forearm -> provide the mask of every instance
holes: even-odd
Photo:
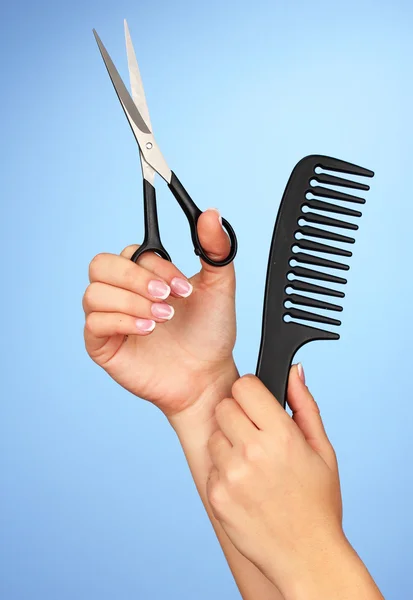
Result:
[[[311,557],[293,572],[285,579],[273,575],[277,569],[264,569],[270,580],[277,582],[286,600],[384,600],[383,597],[362,561],[343,534],[339,539],[326,543],[317,550],[311,553]]]
[[[196,486],[240,592],[244,600],[283,600],[283,597],[275,586],[248,560],[236,549],[211,511],[206,494],[206,484],[212,466],[207,447],[208,440],[217,427],[214,415],[215,405],[222,399],[231,395],[231,387],[234,381],[239,377],[234,364],[229,374],[205,392],[205,396],[185,413],[169,419],[179,438]]]

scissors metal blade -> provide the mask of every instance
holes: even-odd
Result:
[[[149,130],[152,130],[148,106],[147,105],[144,89],[136,56],[130,34],[129,28],[126,19],[124,22],[127,56],[132,96],[133,100]]]
[[[94,35],[112,83],[121,104],[143,156],[147,163],[169,183],[171,180],[171,172],[157,145],[152,133],[131,97],[106,49],[95,30],[93,30]]]
[[[132,98],[147,126],[149,130],[152,130],[148,106],[147,105],[143,85],[137,60],[130,34],[129,28],[126,19],[124,21],[125,36],[129,73]],[[153,185],[154,185],[155,173],[154,169],[147,163],[141,151],[140,154],[140,158],[143,177]]]

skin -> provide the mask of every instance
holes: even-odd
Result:
[[[241,594],[244,600],[282,600],[279,591],[256,567],[236,549],[213,514],[206,497],[207,481],[212,465],[207,446],[209,438],[217,428],[215,409],[219,401],[230,394],[232,385],[239,378],[232,355],[236,334],[235,311],[235,275],[233,263],[225,267],[214,268],[201,261],[201,270],[189,280],[172,264],[151,253],[144,254],[136,265],[129,260],[137,246],[128,246],[119,256],[111,254],[99,254],[90,262],[89,273],[90,283],[83,297],[83,306],[86,316],[84,333],[86,348],[91,358],[121,385],[135,395],[153,403],[167,416],[179,439],[198,490]],[[229,253],[229,240],[220,223],[219,213],[213,208],[202,214],[198,222],[198,233],[202,246],[211,258],[224,259]],[[149,290],[149,284],[154,281],[163,282],[172,290],[164,299],[155,298]],[[174,315],[168,320],[152,316],[154,304],[173,307]],[[177,279],[190,282],[193,292],[182,298],[182,286]],[[144,332],[139,327],[143,325],[153,330]]]
[[[235,341],[235,276],[233,264],[217,269],[202,262],[200,272],[188,279],[172,264],[153,254],[143,254],[137,265],[128,260],[138,246],[128,246],[120,255],[100,254],[92,260],[89,270],[90,283],[82,299],[85,316],[85,344],[90,357],[121,385],[135,395],[153,403],[165,414],[178,437],[201,498],[239,589],[244,600],[376,599],[382,598],[362,563],[346,540],[341,527],[341,499],[336,459],[324,431],[315,403],[293,368],[288,391],[289,403],[294,413],[292,420],[257,379],[250,377],[239,378],[232,354]],[[202,214],[197,225],[200,242],[211,257],[222,260],[229,252],[229,241],[220,224],[218,211],[211,209]],[[154,291],[162,282],[166,291],[161,298],[154,297]],[[175,313],[165,318],[169,306]]]
[[[211,437],[208,446],[213,463],[207,486],[208,498],[215,514],[228,536],[241,553],[258,567],[278,588],[286,600],[317,600],[321,599],[354,600],[383,600],[381,593],[346,538],[342,528],[342,508],[338,468],[335,453],[326,435],[318,407],[305,384],[302,368],[294,367],[290,374],[288,389],[288,402],[292,412],[292,418],[281,407],[272,395],[255,376],[246,376],[237,380],[232,387],[232,396],[221,401],[216,408],[216,418],[219,427]]]

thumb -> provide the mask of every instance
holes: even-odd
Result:
[[[305,384],[305,378],[303,369],[301,364],[292,367],[290,372],[287,393],[287,402],[292,411],[293,419],[303,434],[307,442],[313,450],[319,454],[331,468],[336,468],[336,459],[334,450],[327,436],[322,420],[318,406],[310,392]]]
[[[197,226],[198,230],[198,236],[202,247],[211,259],[217,261],[224,260],[228,255],[230,251],[230,241],[228,236],[222,226],[220,212],[216,209],[208,209],[200,215]],[[201,260],[202,266],[201,275],[205,283],[210,284],[214,282],[217,276],[228,275],[234,274],[234,267],[232,263],[223,267],[214,267]]]

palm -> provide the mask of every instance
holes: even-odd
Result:
[[[170,300],[175,309],[175,316],[171,321],[157,326],[154,332],[148,337],[131,336],[123,343],[123,336],[116,335],[107,340],[104,354],[113,356],[108,362],[102,365],[117,382],[137,396],[147,399],[169,413],[177,412],[187,405],[203,391],[206,378],[216,371],[231,358],[235,339],[235,316],[232,279],[225,278],[222,283],[211,288],[202,285],[200,274],[196,274],[191,281],[194,286],[194,293],[186,300]]]

